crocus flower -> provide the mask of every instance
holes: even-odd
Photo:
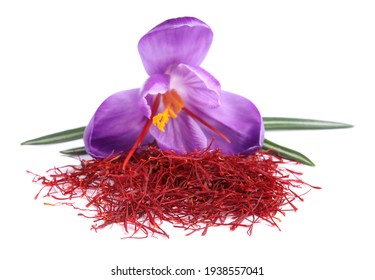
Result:
[[[209,26],[198,19],[190,17],[184,17],[168,20],[156,26],[140,39],[138,49],[145,69],[149,76],[142,88],[131,89],[115,93],[104,101],[93,116],[84,133],[84,139],[87,152],[94,157],[102,158],[114,153],[118,153],[155,140],[158,146],[162,149],[183,153],[206,148],[211,144],[211,148],[221,148],[223,153],[233,154],[254,152],[262,147],[264,130],[261,116],[258,110],[252,102],[241,96],[222,90],[219,82],[208,72],[199,66],[206,56],[212,41],[213,34]]]

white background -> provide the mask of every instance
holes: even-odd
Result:
[[[373,221],[374,217],[374,102],[371,98],[375,90],[375,10],[373,1],[206,1],[198,0],[178,1],[0,1],[0,18],[1,166],[0,243],[1,260],[0,279],[113,279],[126,277],[110,276],[110,270],[117,265],[124,268],[134,266],[141,268],[154,267],[194,268],[203,270],[205,266],[262,266],[265,274],[261,279],[373,279],[374,241]],[[77,216],[71,208],[43,206],[43,199],[33,199],[39,188],[25,170],[43,173],[51,167],[76,162],[58,154],[59,150],[82,145],[80,141],[58,145],[38,147],[18,145],[22,141],[54,132],[87,124],[95,110],[106,97],[115,92],[140,86],[147,77],[136,49],[139,38],[150,29],[166,19],[185,15],[195,16],[209,24],[215,35],[212,47],[202,66],[220,80],[223,89],[243,95],[255,102],[264,116],[302,117],[345,122],[356,125],[351,129],[331,131],[269,132],[267,138],[306,154],[317,164],[316,168],[302,167],[304,181],[324,188],[307,194],[297,213],[288,213],[280,224],[282,231],[263,225],[256,225],[251,238],[242,230],[231,232],[226,228],[211,229],[204,238],[198,234],[186,238],[183,231],[165,227],[171,235],[171,239],[122,240],[122,228],[114,226],[96,233],[90,230],[91,221]],[[196,276],[191,279],[246,279],[241,277]]]

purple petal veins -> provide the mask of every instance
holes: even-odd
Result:
[[[201,118],[208,121],[216,128],[228,137],[231,142],[229,143],[222,138],[217,136],[213,131],[208,129],[204,126],[201,126],[208,140],[215,136],[215,140],[212,145],[212,148],[221,148],[224,153],[232,154],[245,153],[250,153],[260,149],[262,147],[264,139],[264,128],[262,118],[259,111],[253,103],[244,97],[224,91],[221,91],[221,106],[203,111],[192,104],[190,104],[190,110],[197,114],[199,114]]]
[[[147,116],[150,110],[144,99],[140,97],[140,89],[133,89],[131,90],[123,91],[112,95],[103,102],[97,110],[85,130],[84,137],[85,146],[88,153],[94,157],[99,158],[103,158],[114,153],[124,152],[133,145],[140,133],[143,125],[147,120]],[[147,143],[153,140],[149,134],[143,142]]]
[[[220,104],[220,99],[221,87],[219,82],[209,73],[203,69],[197,66],[190,66],[185,64],[173,65],[167,72],[170,73],[171,79],[171,88],[176,89],[185,101],[185,102],[189,101],[196,104],[197,106],[201,106],[204,111],[207,106],[211,108],[218,107]]]
[[[203,22],[195,18],[189,17],[185,17],[168,20],[158,25],[141,38],[138,45],[138,49],[146,71],[150,75],[157,73],[164,73],[170,65],[184,63],[193,66],[199,66],[202,62],[207,54],[212,42],[213,34],[209,26]]]

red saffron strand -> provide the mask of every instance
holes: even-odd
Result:
[[[146,136],[148,131],[149,131],[151,125],[160,103],[161,93],[157,94],[153,104],[150,118],[148,119],[143,128],[140,134],[135,142],[133,146],[129,151],[123,163],[122,169],[125,171],[126,166],[132,156],[139,146]]]
[[[46,176],[35,175],[34,182],[40,183],[42,187],[36,198],[43,195],[44,199],[49,198],[48,205],[66,205],[78,210],[81,216],[94,219],[93,229],[97,230],[112,224],[121,224],[130,237],[146,237],[152,235],[170,236],[161,227],[162,222],[169,222],[175,227],[187,230],[187,235],[199,231],[204,235],[210,227],[227,226],[231,230],[245,227],[251,236],[254,224],[264,221],[279,229],[277,213],[284,215],[288,211],[296,211],[295,201],[302,201],[301,195],[297,194],[296,190],[310,186],[297,177],[298,173],[287,168],[288,162],[278,157],[261,152],[246,156],[223,155],[219,149],[198,151],[182,155],[169,151],[163,151],[153,145],[141,151],[133,152],[127,163],[127,171],[123,173],[123,161],[119,158],[80,160],[80,164],[51,169]]]
[[[194,113],[185,107],[183,107],[182,110],[183,110],[189,115],[207,127],[211,130],[213,131],[220,136],[226,141],[229,143],[231,143],[230,139],[223,133],[218,130],[218,129],[214,127],[210,124]]]

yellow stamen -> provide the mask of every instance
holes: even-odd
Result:
[[[169,121],[169,117],[176,118],[184,106],[184,103],[182,99],[178,93],[174,90],[171,90],[162,95],[164,107],[165,107],[164,111],[160,113],[153,117],[153,125],[157,126],[160,131],[165,132],[165,126],[168,122]]]
[[[165,132],[164,126],[165,127],[166,123],[167,124],[169,119],[169,115],[167,110],[166,109],[163,113],[159,113],[159,114],[153,117],[153,125],[157,126],[160,131]]]

